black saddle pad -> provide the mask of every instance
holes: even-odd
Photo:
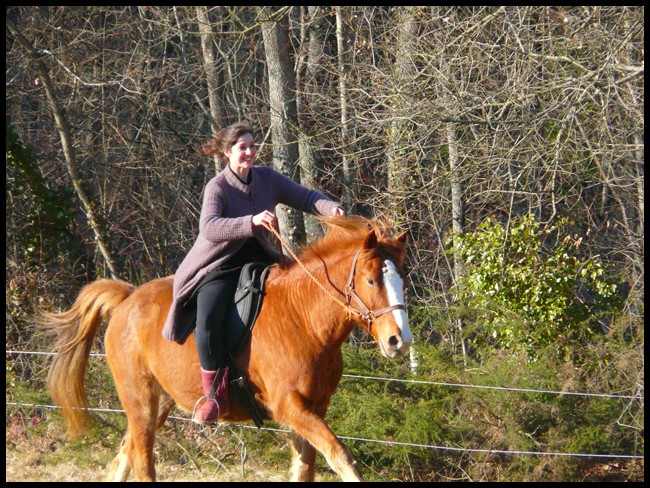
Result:
[[[266,263],[253,262],[245,265],[242,269],[233,302],[226,315],[223,335],[225,339],[227,348],[232,354],[237,353],[246,343],[261,309],[265,284],[270,268]]]

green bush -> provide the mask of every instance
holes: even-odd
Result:
[[[598,256],[586,257],[579,254],[581,238],[567,230],[568,223],[561,219],[545,229],[530,215],[512,221],[508,227],[488,218],[473,232],[454,236],[450,243],[451,251],[461,256],[465,270],[455,290],[457,304],[464,313],[464,319],[469,323],[470,341],[478,352],[490,347],[525,351],[531,360],[537,359],[540,349],[553,345],[561,358],[572,359],[592,334],[607,330],[602,315],[614,312],[618,302],[617,287],[607,275],[605,266]]]

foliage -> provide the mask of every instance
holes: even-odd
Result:
[[[8,119],[6,123],[6,179],[10,182],[6,186],[6,211],[13,207],[15,212],[20,205],[17,201],[31,200],[31,205],[21,219],[22,227],[8,226],[9,231],[18,231],[16,235],[9,235],[10,242],[21,243],[20,253],[16,253],[15,259],[22,263],[35,264],[48,261],[63,253],[79,254],[80,242],[72,236],[73,221],[75,217],[72,190],[68,188],[50,189],[39,169],[33,152],[20,141]]]
[[[580,237],[566,233],[566,219],[559,219],[555,224],[543,229],[531,214],[519,219],[514,219],[506,226],[487,217],[474,232],[454,235],[450,241],[450,251],[458,250],[466,270],[456,289],[458,303],[468,311],[467,317],[475,322],[472,332],[472,341],[477,351],[492,346],[505,349],[526,351],[531,359],[537,358],[540,349],[550,346],[556,347],[560,357],[568,358],[578,353],[579,349],[593,334],[605,330],[604,315],[616,312],[614,308],[617,287],[605,273],[605,266],[597,255],[586,258],[579,255]]]
[[[348,345],[343,348],[346,365],[354,365],[354,374],[386,377],[388,381],[370,381],[359,378],[344,378],[334,399],[328,417],[334,432],[355,438],[395,441],[403,444],[389,447],[356,441],[352,447],[356,459],[365,470],[364,475],[379,480],[388,476],[403,480],[420,481],[435,479],[494,480],[500,479],[533,481],[572,479],[581,469],[589,470],[590,460],[575,460],[567,466],[560,457],[552,460],[530,455],[508,456],[485,453],[471,453],[464,450],[599,453],[638,452],[639,429],[620,424],[621,413],[629,409],[642,416],[643,406],[640,400],[598,398],[547,393],[543,391],[584,391],[590,389],[591,376],[580,378],[580,371],[546,350],[535,363],[528,362],[526,354],[501,351],[488,361],[467,370],[452,366],[448,360],[438,354],[438,347],[417,342],[418,352],[428,366],[417,375],[409,374],[406,360],[397,366],[379,360],[379,372],[370,359],[378,354],[373,349],[356,349]],[[629,382],[620,376],[601,388],[629,388]],[[448,386],[449,382],[478,386],[474,388]],[[479,386],[508,387],[515,390],[483,389]],[[394,381],[396,376],[416,381],[414,383]],[[586,353],[598,356],[600,351]]]

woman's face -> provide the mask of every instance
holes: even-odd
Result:
[[[256,153],[256,146],[252,134],[246,133],[241,136],[230,149],[224,152],[229,159],[229,164],[232,170],[238,174],[243,175],[247,175],[250,168],[252,168]]]

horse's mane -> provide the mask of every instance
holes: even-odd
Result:
[[[401,262],[401,256],[404,246],[390,237],[391,226],[384,220],[372,220],[359,216],[348,216],[342,217],[331,216],[327,217],[317,217],[327,228],[325,235],[304,246],[299,255],[301,260],[308,261],[314,257],[322,258],[333,253],[340,253],[348,247],[358,248],[364,241],[369,232],[374,230],[381,246],[390,255]]]

